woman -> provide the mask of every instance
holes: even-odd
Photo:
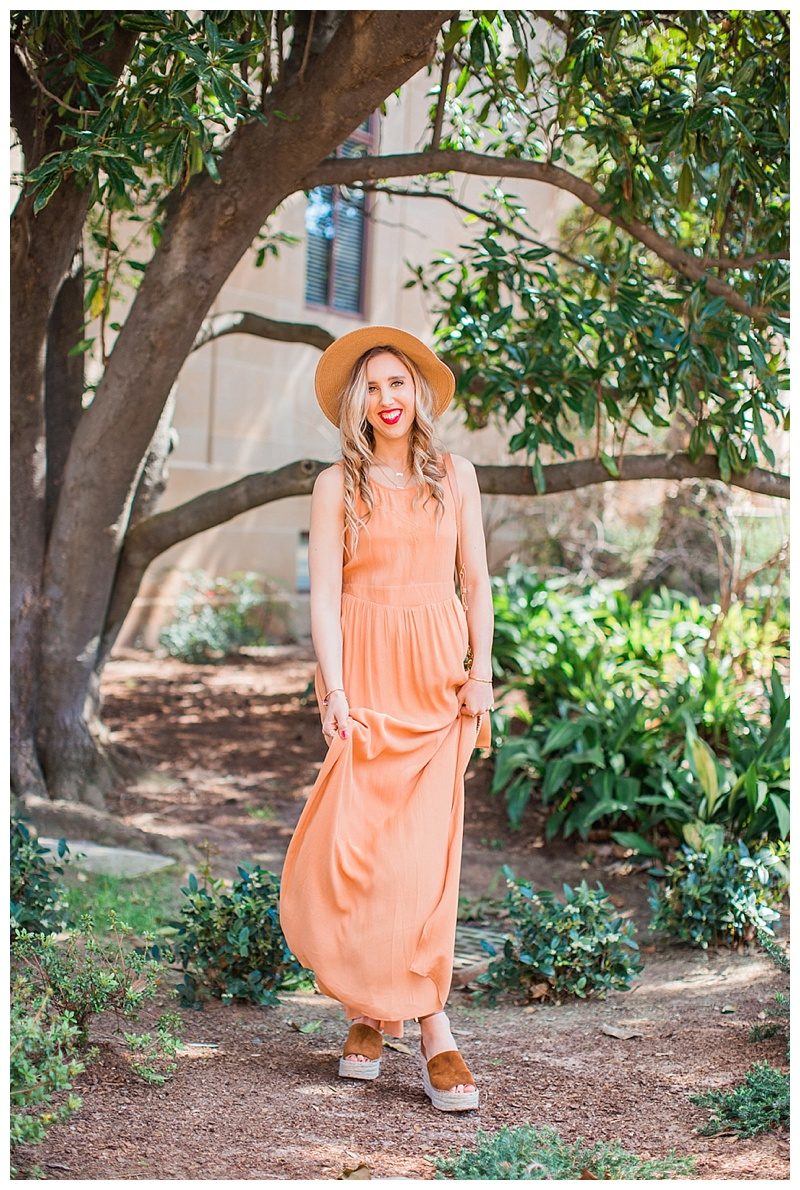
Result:
[[[323,412],[339,428],[342,459],[318,475],[313,489],[309,549],[312,637],[317,658],[315,685],[328,752],[288,848],[281,879],[280,920],[289,948],[314,973],[320,991],[339,1000],[351,1025],[338,1068],[341,1076],[366,1079],[378,1075],[384,1034],[401,1038],[405,1018],[420,1022],[420,1062],[424,1088],[435,1107],[453,1111],[477,1108],[479,1092],[452,1036],[444,1008],[451,986],[463,825],[464,775],[474,748],[490,745],[492,605],[476,473],[469,459],[441,454],[434,445],[434,423],[452,400],[455,383],[451,370],[413,334],[379,325],[347,333],[325,351],[317,367],[314,387]],[[455,592],[454,569],[458,544],[461,552],[461,585],[468,612]]]

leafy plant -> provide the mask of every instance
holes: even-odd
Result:
[[[312,977],[292,955],[284,938],[279,919],[279,879],[275,874],[257,867],[250,869],[241,866],[238,870],[239,879],[228,889],[223,879],[210,879],[201,887],[195,875],[190,874],[188,886],[181,889],[185,898],[179,919],[171,924],[176,928],[175,951],[185,973],[180,989],[183,1004],[198,1006],[204,993],[220,997],[225,1003],[240,1000],[266,1005],[278,1004],[277,990],[283,987],[296,987]]]
[[[759,622],[757,609],[734,609],[718,623],[716,608],[665,589],[634,602],[607,582],[586,591],[571,587],[564,578],[545,583],[522,568],[511,568],[505,580],[493,579],[495,611],[495,670],[506,668],[505,693],[524,695],[524,702],[493,717],[498,743],[491,792],[504,794],[510,824],[517,830],[534,789],[550,811],[545,828],[546,838],[604,828],[619,842],[649,856],[662,854],[653,837],[658,828],[678,837],[686,824],[711,817],[706,777],[716,774],[715,809],[746,842],[785,837],[788,830],[788,701],[776,668],[763,686],[769,723],[763,726],[753,666],[785,653],[783,625]],[[702,750],[713,754],[715,765],[698,767]],[[706,646],[716,624],[716,653]]]
[[[674,862],[665,866],[661,885],[651,879],[649,902],[652,908],[651,929],[668,933],[694,946],[703,948],[723,942],[729,945],[752,941],[758,928],[769,934],[773,933],[771,923],[780,918],[773,905],[780,902],[788,882],[788,871],[783,860],[786,848],[768,844],[751,854],[744,841],[723,842],[721,826],[714,825],[706,829],[701,838],[705,850],[696,850],[683,843]]]
[[[110,1009],[128,1018],[136,1017],[145,1003],[155,997],[166,957],[157,946],[129,949],[124,944],[130,933],[129,928],[111,913],[109,938],[101,940],[95,934],[95,924],[92,915],[83,915],[77,929],[61,942],[53,936],[40,936],[22,930],[12,946],[12,958],[16,966],[39,992],[48,994],[56,1011],[69,1013],[78,1030],[81,1044],[86,1042],[92,1018]]]
[[[163,1085],[178,1068],[174,1058],[180,1048],[180,1034],[183,1028],[183,1021],[179,1013],[173,1011],[162,1013],[157,1023],[155,1036],[149,1032],[138,1034],[126,1032],[122,1035],[133,1057],[131,1064],[135,1072],[147,1082],[153,1085]]]
[[[168,654],[186,662],[195,664],[224,659],[245,646],[266,643],[264,628],[264,613],[277,606],[269,585],[255,572],[237,573],[228,578],[220,577],[212,578],[201,570],[187,575],[185,589],[177,596],[175,619],[161,631],[159,642]]]
[[[66,906],[63,889],[59,879],[64,870],[60,864],[44,859],[50,852],[30,831],[22,817],[12,816],[10,826],[10,908],[12,940],[23,931],[46,934],[62,930],[67,921]],[[69,848],[64,838],[58,840],[57,851],[59,859],[68,858]]]
[[[495,1005],[499,991],[512,992],[530,999],[550,997],[554,999],[568,993],[583,998],[593,995],[603,997],[612,988],[626,989],[642,967],[632,922],[623,923],[600,884],[592,891],[584,881],[576,888],[563,884],[564,904],[549,890],[534,890],[529,882],[516,879],[508,865],[503,865],[508,887],[503,907],[510,921],[511,931],[505,941],[502,956],[492,959],[487,970],[475,979],[486,990],[476,993],[476,1000]],[[482,939],[481,946],[493,957],[498,952],[492,943]]]
[[[432,1157],[436,1170],[435,1179],[478,1180],[558,1180],[590,1178],[605,1179],[643,1179],[672,1178],[691,1174],[695,1167],[695,1158],[678,1156],[673,1148],[665,1157],[643,1158],[624,1149],[619,1140],[592,1143],[582,1137],[568,1143],[554,1127],[524,1124],[516,1128],[503,1127],[494,1135],[480,1130],[476,1133],[474,1148],[451,1149],[447,1156],[437,1155]]]
[[[11,1145],[37,1144],[42,1141],[48,1128],[69,1118],[81,1106],[81,1098],[72,1091],[73,1081],[86,1068],[83,1060],[74,1053],[81,1032],[71,1014],[54,1009],[51,999],[27,980],[16,978],[12,984],[10,1005],[11,1013],[10,1035]],[[59,1103],[52,1102],[57,1095],[62,1097]]]
[[[789,1075],[766,1063],[755,1063],[747,1073],[744,1082],[730,1091],[711,1090],[691,1096],[690,1102],[712,1109],[712,1115],[699,1131],[701,1135],[711,1135],[730,1130],[742,1138],[749,1137],[783,1126],[788,1126],[790,1114]]]

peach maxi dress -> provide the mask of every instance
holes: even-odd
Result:
[[[378,1019],[385,1033],[402,1038],[404,1020],[443,1010],[451,986],[462,845],[465,772],[475,747],[488,747],[492,735],[487,714],[476,734],[476,718],[458,713],[457,691],[467,678],[463,663],[468,644],[468,626],[454,583],[458,487],[451,459],[446,453],[445,514],[437,529],[436,502],[431,496],[423,508],[419,487],[392,489],[371,480],[376,507],[360,533],[356,553],[344,563],[341,604],[343,679],[352,718],[347,740],[335,734],[288,847],[281,876],[280,922],[289,947],[302,964],[314,971],[319,991],[342,1002],[347,1019],[363,1014]],[[325,693],[318,664],[314,684],[320,706]],[[365,512],[357,495],[357,512]]]

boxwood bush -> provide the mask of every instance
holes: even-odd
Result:
[[[201,886],[194,874],[190,875],[188,885],[181,890],[185,898],[179,919],[171,924],[178,930],[173,943],[174,953],[185,971],[180,988],[182,1003],[197,1007],[207,996],[217,996],[227,1003],[237,999],[263,1005],[278,1004],[278,989],[293,987],[312,980],[313,975],[301,965],[288,948],[279,921],[279,879],[275,873],[259,868],[238,867],[238,878],[229,889],[224,880],[209,878]]]
[[[534,890],[530,883],[515,878],[509,866],[502,865],[508,889],[502,907],[511,927],[504,943],[502,955],[493,958],[488,967],[475,981],[480,987],[475,999],[494,1005],[500,992],[507,992],[527,1000],[541,998],[558,999],[564,995],[604,997],[610,989],[626,989],[642,968],[632,922],[623,922],[600,883],[591,890],[584,880],[576,888],[563,884],[563,903],[549,890]],[[492,956],[498,955],[495,946],[484,939],[480,945]]]

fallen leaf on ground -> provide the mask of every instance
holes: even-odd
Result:
[[[617,1039],[626,1040],[637,1037],[644,1037],[643,1032],[619,1026],[605,1024],[601,1026],[601,1032]]]
[[[300,1024],[291,1019],[286,1022],[287,1025],[295,1030],[305,1034],[313,1032],[320,1028],[322,1023],[320,1020],[313,1021]]]
[[[371,1168],[367,1165],[362,1163],[351,1169],[345,1168],[336,1180],[355,1179],[361,1180],[366,1179],[371,1179],[372,1175]]]
[[[412,1055],[412,1050],[405,1044],[399,1041],[395,1040],[384,1039],[384,1046],[409,1055]]]

